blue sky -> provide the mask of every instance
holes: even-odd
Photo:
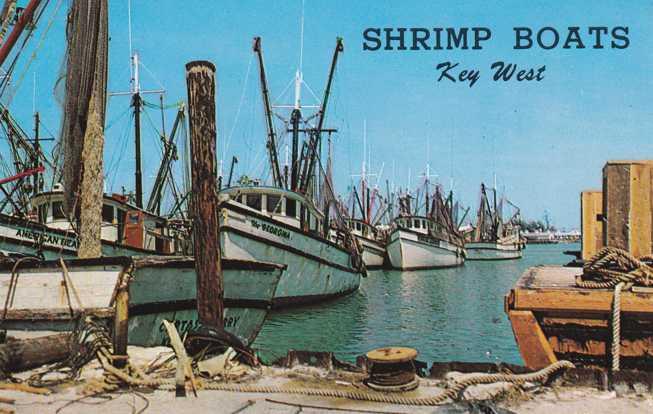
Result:
[[[576,227],[579,221],[579,191],[601,186],[601,168],[607,159],[650,158],[651,107],[653,62],[653,2],[649,1],[620,2],[426,1],[305,1],[304,78],[312,90],[321,97],[336,36],[344,37],[345,51],[340,57],[331,104],[328,109],[327,126],[339,128],[334,148],[336,188],[343,193],[363,160],[363,120],[367,120],[367,138],[374,172],[383,168],[383,177],[406,187],[410,170],[414,187],[428,160],[447,189],[452,175],[456,192],[465,204],[476,206],[480,181],[491,183],[495,171],[499,185],[528,218],[542,218],[546,209],[557,226]],[[186,99],[184,64],[193,59],[209,59],[217,65],[219,149],[226,161],[236,154],[240,160],[236,174],[258,175],[262,170],[265,134],[256,65],[251,49],[252,37],[261,35],[272,97],[277,97],[292,79],[298,63],[301,0],[283,1],[132,1],[133,47],[139,51],[143,64],[141,86],[146,89],[165,87],[167,104]],[[65,0],[34,62],[25,70],[27,61],[58,2],[52,0],[15,74],[26,73],[10,107],[25,129],[31,131],[34,76],[36,80],[37,107],[47,128],[57,134],[61,115],[52,90],[64,53]],[[369,27],[475,27],[490,27],[493,38],[480,50],[398,51],[362,51],[362,31]],[[587,26],[629,26],[630,45],[627,49],[513,50],[513,26],[554,27],[565,33],[568,26],[580,26],[586,45],[592,43]],[[128,97],[115,97],[110,100],[105,155],[108,191],[133,188],[133,146],[129,134]],[[110,92],[129,89],[129,64],[127,0],[110,1]],[[546,65],[545,80],[535,83],[497,83],[490,81],[490,64],[500,59],[526,68]],[[471,88],[463,84],[437,82],[436,64],[445,61],[460,62],[460,67],[481,70],[481,79]],[[160,154],[156,136],[144,121],[145,192],[149,192]],[[160,115],[151,109],[149,115],[158,127]],[[168,129],[175,110],[166,113]],[[150,95],[147,100],[156,102],[159,97]],[[223,153],[229,135],[228,151]]]

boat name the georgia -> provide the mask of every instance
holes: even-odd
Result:
[[[16,233],[16,236],[33,240],[36,242],[41,244],[46,243],[50,244],[64,247],[77,249],[79,246],[79,240],[75,238],[65,237],[27,229],[19,228]]]
[[[284,229],[265,223],[260,223],[256,220],[251,220],[251,225],[257,229],[261,228],[260,229],[264,231],[274,235],[280,237],[290,240],[291,236],[290,232]]]

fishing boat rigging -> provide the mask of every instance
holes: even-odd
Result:
[[[477,213],[476,224],[468,234],[466,246],[468,253],[468,260],[496,260],[517,259],[522,257],[523,244],[521,239],[520,226],[520,209],[503,196],[498,199],[496,187],[488,190],[484,183],[481,183],[480,192],[480,201]],[[503,216],[504,202],[514,209],[513,213],[506,221]]]
[[[300,49],[300,64],[295,74],[294,101],[292,105],[277,105],[272,103],[264,61],[261,38],[255,36],[252,49],[257,59],[266,133],[265,145],[272,182],[267,187],[262,181],[241,178],[236,185],[221,189],[220,195],[221,226],[220,231],[224,257],[235,259],[253,259],[284,264],[288,267],[282,276],[272,306],[281,307],[313,303],[352,292],[358,288],[365,269],[359,248],[340,211],[334,191],[329,159],[325,170],[322,163],[322,134],[337,132],[325,126],[326,114],[339,56],[344,50],[342,39],[338,38],[332,55],[322,100],[315,106],[304,105],[301,100],[301,89],[304,84],[301,63],[303,53]],[[275,118],[282,119],[285,133],[290,134],[292,140],[291,161],[282,171],[279,160],[279,136],[275,127]],[[316,109],[315,113],[309,116],[303,113],[303,109]],[[284,117],[279,110],[290,110],[289,117]]]
[[[393,220],[386,248],[390,262],[393,268],[405,270],[417,270],[461,266],[464,262],[466,254],[462,235],[458,229],[458,223],[455,216],[455,206],[452,190],[445,199],[441,185],[431,185],[430,180],[430,167],[427,162],[423,188],[417,189],[415,197],[409,192],[398,195],[398,215]],[[424,194],[424,201],[420,202],[420,194]]]

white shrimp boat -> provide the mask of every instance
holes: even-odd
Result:
[[[522,258],[523,253],[522,244],[518,237],[507,237],[494,242],[476,242],[466,243],[465,247],[467,254],[467,260],[509,260]]]
[[[378,229],[362,220],[356,219],[348,219],[348,224],[352,233],[361,247],[363,260],[367,269],[371,270],[383,267],[385,261],[386,251],[384,243],[381,241],[381,237]]]
[[[416,270],[455,267],[463,265],[465,258],[465,251],[462,244],[456,243],[451,239],[447,240],[442,237],[438,237],[437,226],[434,220],[421,216],[408,216],[395,218],[386,248],[390,263],[394,269],[407,270]]]
[[[196,277],[193,258],[184,257],[144,257],[112,257],[65,260],[63,267],[60,261],[42,261],[30,258],[3,261],[0,265],[0,297],[7,306],[0,312],[0,328],[12,331],[31,331],[44,332],[72,330],[79,315],[90,315],[105,319],[114,318],[116,297],[121,288],[128,291],[128,344],[143,346],[154,346],[166,344],[167,336],[161,322],[167,320],[174,322],[181,335],[198,325],[196,306]],[[265,319],[284,267],[279,265],[252,261],[223,260],[224,306],[224,328],[247,343],[251,343],[257,335]],[[4,302],[9,295],[11,300]]]
[[[519,222],[520,210],[504,197],[497,201],[496,189],[490,189],[493,196],[492,203],[488,196],[486,187],[482,182],[480,193],[481,194],[476,225],[469,234],[470,238],[465,244],[467,255],[467,260],[510,260],[522,258],[523,243],[521,239]],[[510,219],[504,221],[502,214],[504,201],[517,210]]]
[[[277,308],[318,302],[349,294],[358,289],[364,268],[350,234],[333,229],[311,202],[300,194],[280,188],[251,186],[228,188],[220,192],[220,238],[223,257],[228,259],[261,261],[284,264],[288,267],[283,274],[272,302],[273,307]]]

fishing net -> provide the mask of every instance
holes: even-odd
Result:
[[[66,211],[70,214],[76,204],[84,169],[89,167],[89,163],[83,163],[82,152],[87,149],[87,155],[92,157],[92,161],[100,163],[91,167],[101,169],[101,159],[103,141],[102,132],[104,124],[106,101],[108,30],[107,0],[90,1],[74,0],[68,13],[68,24],[66,28],[66,35],[68,42],[65,66],[66,72],[63,122],[61,132],[61,140],[63,147],[63,181],[66,189],[64,203]],[[100,174],[98,185],[102,188],[102,175]]]
[[[61,140],[63,148],[63,158],[62,173],[65,190],[64,207],[69,216],[76,212],[78,206],[83,215],[80,219],[80,256],[86,256],[83,240],[95,240],[92,256],[99,255],[103,177],[102,155],[104,139],[103,130],[105,121],[108,49],[108,13],[106,0],[89,1],[75,0],[70,7],[66,32],[68,44],[65,63],[66,67],[64,114],[61,133]],[[83,198],[79,200],[81,185],[85,188]]]

